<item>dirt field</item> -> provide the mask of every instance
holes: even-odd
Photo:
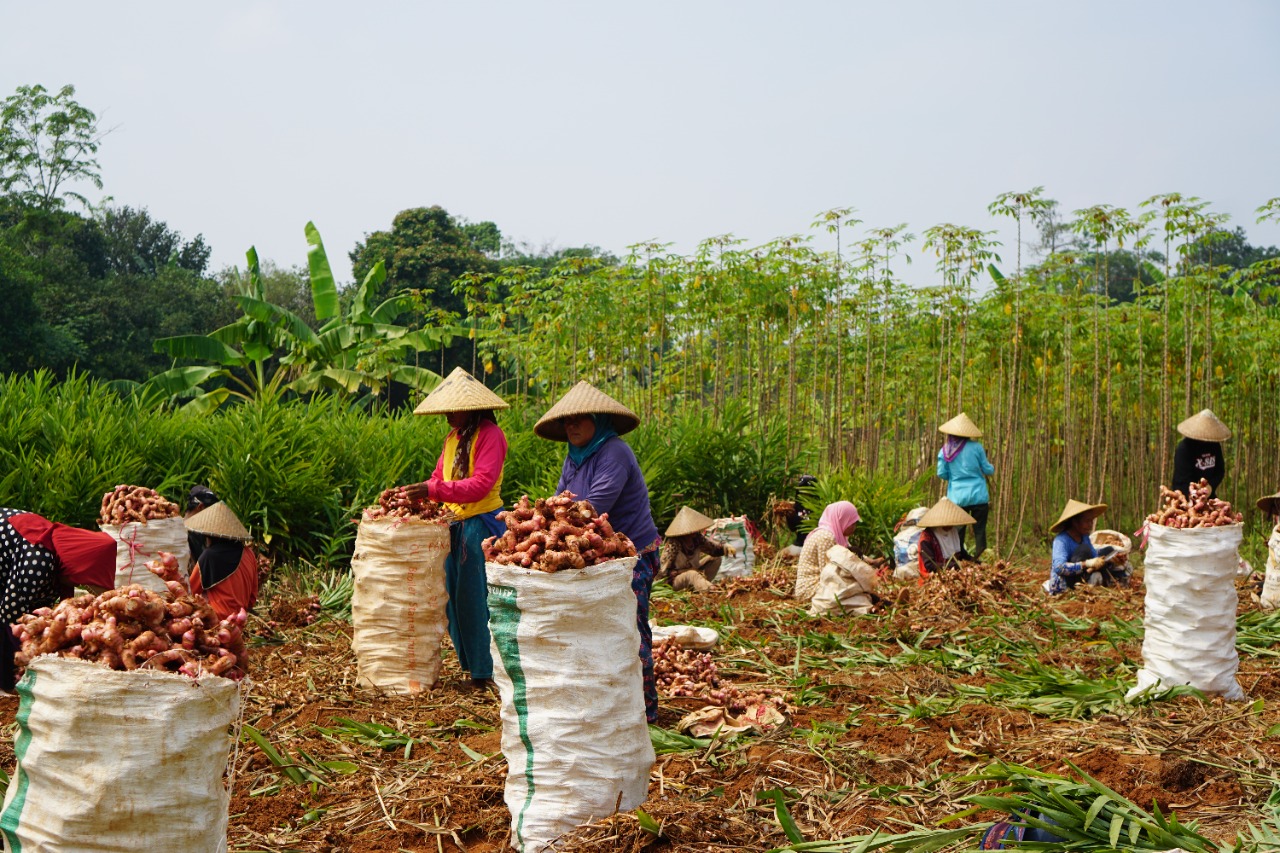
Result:
[[[857,618],[814,619],[792,605],[785,568],[701,594],[660,593],[653,605],[658,622],[706,625],[722,632],[715,659],[723,677],[739,686],[767,686],[783,691],[792,707],[787,724],[768,733],[657,756],[644,811],[662,826],[659,837],[644,829],[634,814],[617,815],[564,840],[566,851],[766,850],[788,844],[772,803],[756,798],[761,791],[781,790],[797,828],[806,840],[835,839],[880,829],[891,833],[933,823],[964,808],[961,798],[984,786],[963,777],[998,759],[1065,774],[1067,760],[1147,809],[1155,802],[1224,842],[1266,813],[1275,782],[1271,763],[1280,760],[1280,678],[1275,671],[1272,638],[1280,639],[1280,622],[1256,614],[1241,583],[1241,682],[1251,701],[1233,704],[1187,696],[1134,708],[1118,700],[1141,660],[1142,590],[1086,589],[1049,601],[1038,590],[1045,566],[1022,565],[985,573],[980,583],[959,575],[925,585],[890,585],[883,613]],[[312,627],[280,628],[257,645],[244,717],[313,782],[294,782],[254,744],[242,743],[234,758],[230,848],[239,851],[499,851],[509,843],[496,697],[471,689],[446,646],[443,681],[428,695],[407,699],[355,688],[348,625],[324,618]],[[663,699],[659,726],[671,730],[697,700]],[[17,698],[0,699],[0,715],[12,725]],[[12,773],[11,725],[0,765]],[[375,733],[347,721],[385,725]]]

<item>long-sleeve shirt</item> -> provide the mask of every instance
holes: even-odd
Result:
[[[923,574],[935,572],[949,565],[956,566],[952,558],[969,558],[968,554],[961,550],[957,528],[925,528],[918,541],[919,564]]]
[[[954,504],[965,507],[989,503],[989,493],[986,478],[994,474],[994,467],[989,461],[981,443],[975,440],[969,439],[953,460],[947,462],[941,450],[938,455],[937,468],[937,477],[948,481],[947,496]]]
[[[822,570],[826,563],[828,550],[837,544],[832,532],[824,528],[814,528],[807,536],[798,561],[794,597],[802,602],[813,599]]]
[[[1221,444],[1217,442],[1208,442],[1184,437],[1176,444],[1172,488],[1187,495],[1190,482],[1197,482],[1202,478],[1206,479],[1215,492],[1225,477],[1225,464]]]
[[[658,541],[658,531],[651,514],[648,490],[642,473],[633,451],[621,438],[614,436],[579,466],[567,455],[556,489],[558,493],[568,489],[576,498],[588,500],[599,514],[608,513],[612,527],[630,538],[638,551],[643,552]]]
[[[452,504],[459,519],[498,509],[502,505],[499,492],[507,450],[505,435],[496,423],[486,420],[481,422],[472,440],[469,476],[458,480],[450,480],[457,441],[456,431],[449,433],[430,480],[429,493],[432,499]]]
[[[225,619],[243,609],[251,612],[257,600],[259,585],[259,577],[257,555],[252,546],[245,545],[236,568],[231,575],[212,587],[206,589],[203,585],[201,566],[197,565],[190,574],[189,583],[193,595],[203,595],[220,619]]]
[[[661,552],[661,566],[660,575],[672,578],[685,571],[701,569],[703,561],[707,558],[722,557],[726,550],[721,543],[712,540],[701,533],[694,533],[686,536],[670,537],[664,540]],[[686,545],[691,545],[690,550],[686,550]]]
[[[29,542],[8,520],[14,516],[24,514],[24,510],[0,509],[0,626],[7,626],[17,621],[20,616],[43,606],[52,606],[58,598],[58,572],[55,554],[45,547]]]
[[[1096,551],[1091,540],[1087,536],[1078,541],[1065,529],[1054,538],[1052,545],[1051,572],[1048,589],[1049,594],[1058,594],[1072,587],[1082,579],[1085,573],[1083,562],[1096,556]]]

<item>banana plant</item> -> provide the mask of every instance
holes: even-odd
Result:
[[[423,393],[438,383],[438,374],[406,360],[408,355],[432,349],[455,329],[414,329],[391,322],[409,309],[410,296],[401,294],[373,306],[372,297],[386,277],[384,264],[378,262],[353,293],[345,312],[320,234],[310,221],[305,228],[312,299],[320,330],[313,330],[301,317],[265,299],[258,257],[253,247],[246,253],[247,271],[235,300],[244,316],[207,335],[184,335],[155,340],[154,349],[178,359],[202,361],[206,364],[177,366],[142,383],[142,393],[159,393],[170,399],[190,399],[182,408],[200,414],[212,412],[229,399],[268,401],[290,392],[301,395],[325,392],[354,395],[363,391],[377,398],[390,381],[399,381]]]

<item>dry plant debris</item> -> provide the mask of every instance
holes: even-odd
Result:
[[[1228,846],[1242,829],[1271,813],[1280,744],[1280,677],[1275,667],[1280,616],[1252,612],[1243,585],[1241,683],[1252,701],[1233,704],[1188,695],[1146,706],[1101,706],[1075,718],[972,699],[1015,659],[1026,655],[1044,669],[1100,682],[1129,678],[1140,657],[1142,595],[1132,590],[1090,587],[1053,600],[1037,592],[1047,561],[987,567],[987,579],[939,576],[940,589],[904,584],[910,595],[879,616],[813,618],[769,586],[725,596],[676,594],[653,601],[658,623],[706,624],[722,634],[714,656],[717,678],[784,691],[794,700],[788,725],[762,736],[677,741],[658,756],[643,812],[606,817],[562,840],[561,851],[695,851],[768,850],[789,844],[767,792],[780,791],[798,833],[810,841],[931,826],[966,807],[965,798],[990,790],[991,784],[967,778],[999,759],[1062,774],[1072,763],[1148,811],[1154,801]],[[310,626],[286,628],[255,648],[243,719],[275,750],[278,761],[248,739],[234,759],[229,850],[314,853],[503,852],[509,850],[497,699],[473,688],[447,644],[441,685],[421,696],[390,696],[357,687],[347,626],[327,617]],[[657,726],[667,732],[702,699],[662,697]],[[0,722],[12,723],[17,697],[0,697]],[[12,743],[0,740],[0,766],[13,770]],[[320,781],[292,782],[286,766]],[[981,599],[977,608],[961,594],[962,586]]]

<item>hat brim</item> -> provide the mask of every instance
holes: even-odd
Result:
[[[982,432],[966,414],[963,412],[939,426],[938,430],[941,434],[970,439],[978,439],[982,437]]]
[[[1259,498],[1256,502],[1257,508],[1268,515],[1275,515],[1280,514],[1280,493]]]
[[[638,416],[628,408],[585,381],[581,381],[571,389],[544,414],[534,426],[535,434],[547,440],[567,442],[568,438],[562,421],[565,417],[583,415],[607,415],[612,417],[614,429],[621,436],[638,427],[640,421]]]
[[[1091,505],[1084,509],[1067,516],[1062,517],[1049,528],[1052,533],[1061,533],[1064,528],[1074,519],[1082,516],[1086,516],[1090,519],[1096,519],[1105,513],[1109,507],[1105,504]]]
[[[976,520],[962,508],[947,499],[943,498],[926,512],[916,523],[916,527],[931,528],[965,526],[976,524]]]
[[[1178,433],[1190,439],[1209,442],[1221,442],[1229,440],[1232,434],[1229,428],[1209,410],[1205,409],[1177,424],[1176,428]]]
[[[498,410],[509,408],[509,404],[459,366],[439,383],[415,409],[414,414],[421,415],[446,414],[453,412]]]
[[[212,537],[244,542],[251,541],[251,535],[231,509],[223,502],[218,502],[185,519],[184,525],[188,531]]]
[[[714,524],[714,520],[695,510],[686,506],[679,511],[665,532],[665,537],[673,537],[684,536],[702,532],[706,530]]]

